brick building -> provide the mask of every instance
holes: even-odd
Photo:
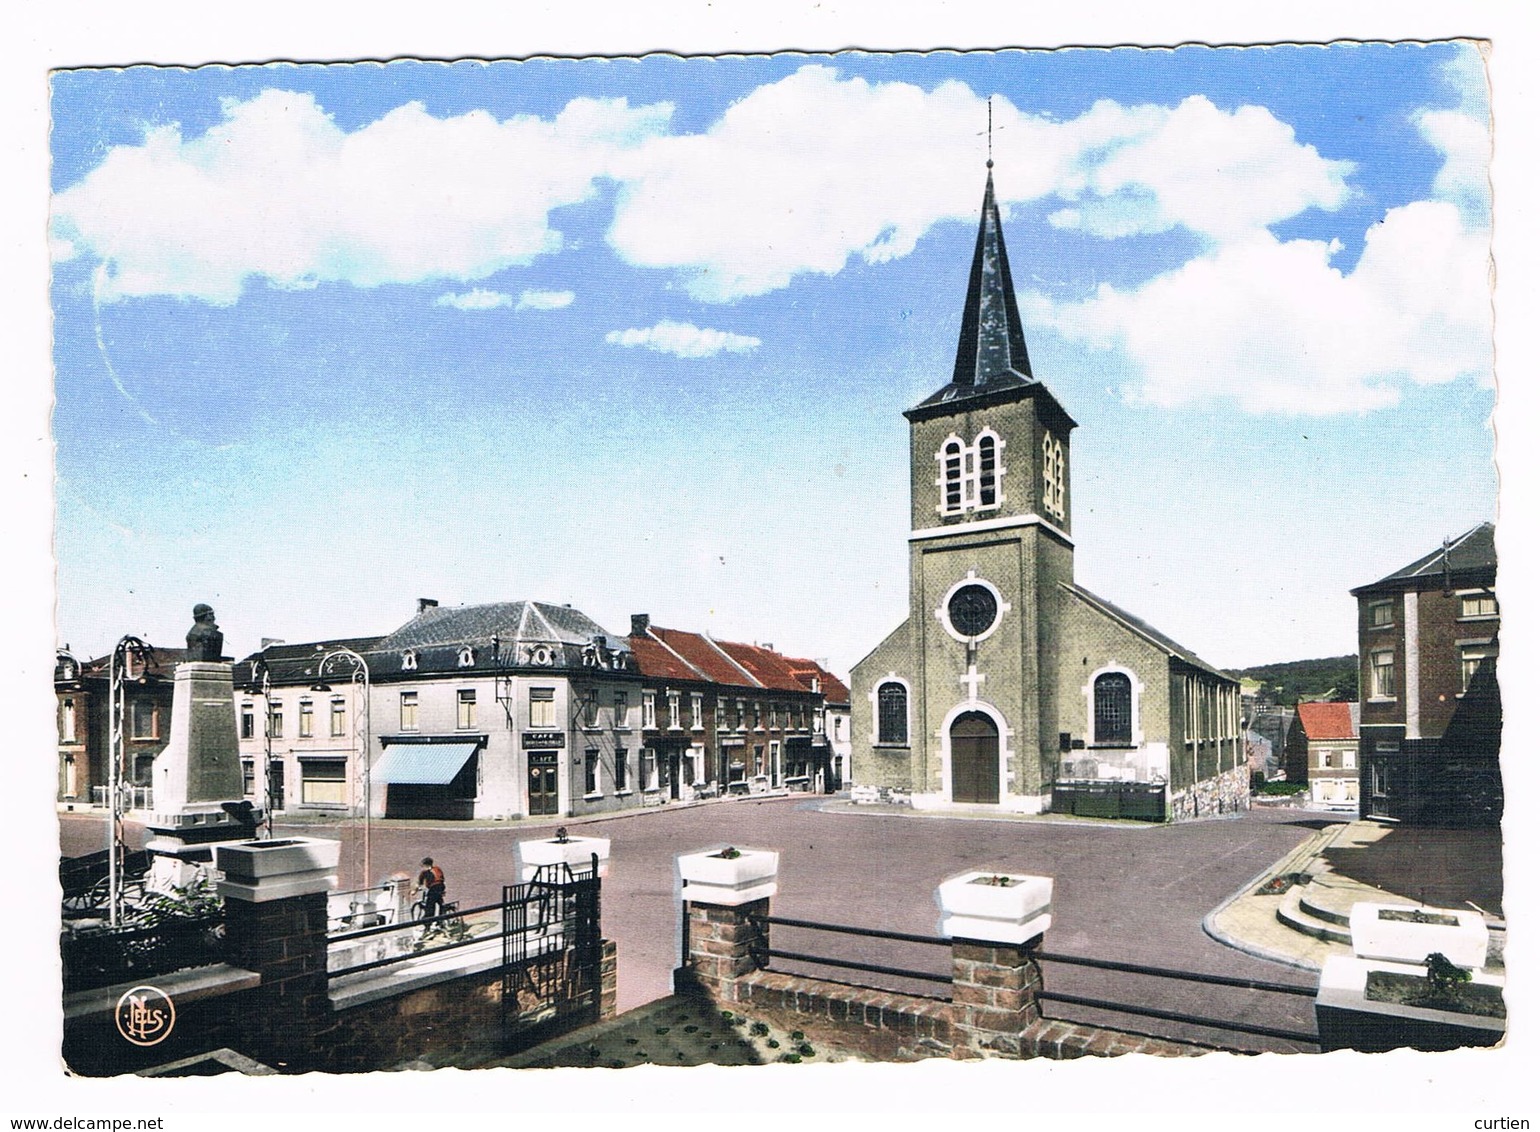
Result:
[[[644,682],[641,689],[643,741],[641,776],[644,789],[664,792],[676,799],[705,787],[720,791],[759,792],[783,789],[836,789],[839,783],[826,730],[830,696],[844,692],[844,685],[814,661],[783,656],[768,646],[719,641],[703,634],[654,626],[647,614],[633,615],[629,645]]]
[[[1384,578],[1351,591],[1358,602],[1360,671],[1360,809],[1364,816],[1432,824],[1489,824],[1501,819],[1502,793],[1498,759],[1502,709],[1495,674],[1500,618],[1495,588],[1497,566],[1494,525],[1484,522]]]
[[[110,714],[111,654],[81,663],[65,649],[57,655],[54,673],[58,735],[58,801],[67,808],[106,805],[112,730]],[[132,651],[125,655],[124,708],[125,776],[136,787],[134,806],[147,807],[153,762],[169,741],[174,669],[185,657],[185,649],[151,648],[143,659]]]
[[[853,783],[911,791],[915,806],[983,805],[1024,812],[1054,809],[1162,818],[1239,809],[1249,804],[1249,785],[1240,727],[1240,684],[1151,626],[1078,585],[1074,579],[1070,433],[1077,425],[1030,367],[990,174],[986,186],[952,380],[905,414],[911,428],[910,612],[906,621],[854,667],[852,674]]]
[[[1284,760],[1287,781],[1308,785],[1312,802],[1325,805],[1352,805],[1356,810],[1359,794],[1358,746],[1360,705],[1347,703],[1322,703],[1300,702],[1287,735]]]

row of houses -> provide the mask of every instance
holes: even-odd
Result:
[[[817,661],[785,656],[768,645],[719,641],[709,635],[654,626],[647,615],[633,616],[630,635],[617,637],[571,606],[525,601],[449,607],[422,598],[414,616],[389,634],[290,644],[275,640],[234,663],[236,723],[247,798],[277,813],[457,819],[593,814],[718,794],[803,790],[831,792],[845,784],[850,766],[850,699],[844,683]],[[107,658],[80,663],[64,652],[55,669],[60,742],[60,801],[67,807],[102,802],[110,738]],[[171,674],[182,650],[154,649],[124,681],[126,765],[141,788],[149,784],[151,764],[169,737]]]

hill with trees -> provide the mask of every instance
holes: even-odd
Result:
[[[1264,697],[1283,706],[1293,707],[1302,698],[1354,701],[1358,699],[1359,662],[1356,653],[1343,656],[1267,664],[1239,670],[1237,676],[1255,680],[1262,684]]]

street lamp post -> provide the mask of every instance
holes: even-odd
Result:
[[[142,639],[129,635],[120,639],[112,654],[109,669],[109,706],[110,746],[108,764],[108,796],[111,822],[108,841],[109,924],[115,929],[121,925],[122,918],[124,861],[126,854],[123,824],[128,807],[124,792],[133,786],[124,782],[126,755],[126,686],[133,662],[137,660],[140,671],[139,680],[146,680],[152,651]]]
[[[317,668],[317,677],[322,679],[339,664],[346,663],[351,667],[350,680],[356,695],[361,686],[362,694],[362,712],[355,711],[354,724],[355,747],[359,752],[361,765],[364,820],[364,845],[363,884],[366,889],[372,887],[371,831],[372,813],[372,797],[370,775],[371,738],[370,733],[370,678],[368,666],[363,657],[353,650],[345,647],[332,650],[323,657]]]

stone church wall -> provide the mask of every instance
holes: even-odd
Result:
[[[1086,749],[1070,753],[1070,761],[1078,767],[1096,759],[1099,753],[1089,749],[1093,737],[1089,730],[1086,687],[1097,672],[1111,665],[1130,673],[1143,690],[1137,693],[1137,730],[1145,745],[1171,746],[1170,734],[1169,659],[1164,651],[1069,593],[1063,593],[1064,613],[1060,644],[1059,672],[1060,730],[1085,743]]]
[[[917,679],[913,671],[910,626],[907,620],[852,669],[851,694],[851,783],[858,786],[872,786],[909,791],[913,789],[915,733],[917,729]],[[910,745],[901,747],[876,747],[874,696],[877,687],[891,672],[909,685]]]

